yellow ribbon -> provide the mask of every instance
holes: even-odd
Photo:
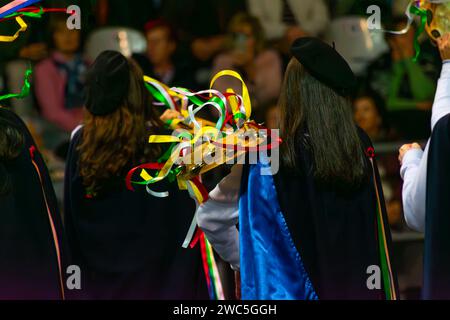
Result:
[[[20,27],[13,36],[0,36],[0,42],[12,42],[16,40],[19,36],[21,32],[25,32],[27,29],[27,25],[23,19],[19,16],[18,15],[15,19],[17,23],[18,23]]]
[[[210,85],[210,89],[212,89],[215,83],[218,79],[222,77],[227,76],[233,77],[239,80],[242,84],[242,96],[245,110],[245,114],[247,121],[250,117],[252,108],[251,107],[251,101],[247,86],[246,85],[240,74],[234,71],[230,70],[223,70],[215,75],[211,81]]]

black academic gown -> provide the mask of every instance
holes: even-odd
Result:
[[[30,134],[22,120],[12,112],[0,107],[0,119],[9,123],[23,133],[25,143],[19,157],[8,163],[3,164],[12,181],[12,190],[6,195],[0,197],[0,299],[36,299],[50,300],[62,298],[61,283],[66,263],[64,240],[61,219],[57,205],[57,201],[47,168]],[[60,274],[57,251],[58,246],[62,271]],[[33,164],[33,159],[38,169]],[[54,233],[52,229],[52,223],[54,227]]]
[[[65,223],[70,247],[73,251],[73,262],[82,268],[82,288],[77,298],[85,299],[207,299],[208,295],[199,246],[192,249],[183,249],[182,244],[195,213],[195,204],[186,192],[177,190],[176,183],[154,186],[163,190],[168,190],[170,194],[168,198],[157,198],[147,193],[143,187],[137,187],[135,193],[126,189],[124,176],[113,180],[107,190],[92,199],[88,199],[79,174],[78,164],[79,156],[77,149],[82,138],[82,133],[78,132],[73,139],[70,146],[67,165],[65,191]]]
[[[432,135],[429,149],[427,175],[426,216],[424,263],[424,280],[423,297],[426,299],[450,299],[450,114],[438,121],[435,127]]]
[[[380,257],[376,222],[377,204],[371,165],[367,162],[368,178],[361,187],[353,190],[348,190],[344,187],[319,186],[315,181],[311,170],[312,164],[311,153],[305,143],[299,146],[298,158],[299,174],[295,174],[281,167],[278,174],[274,177],[280,206],[297,249],[303,260],[306,271],[320,300],[327,299],[385,299],[384,290],[368,290],[367,281],[370,275],[367,271],[368,267],[373,265],[380,266]],[[380,194],[388,246],[390,246],[390,235],[382,192]],[[370,139],[361,129],[359,134],[365,150],[372,146]],[[377,169],[376,178],[379,190],[382,191]]]

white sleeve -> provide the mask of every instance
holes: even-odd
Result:
[[[425,226],[426,196],[426,183],[427,161],[427,157],[429,145],[427,145],[424,151],[417,149],[413,149],[407,152],[404,157],[401,169],[401,176],[404,181],[402,194],[404,215],[407,225],[412,229],[420,232],[424,232]]]
[[[432,113],[432,130],[440,119],[444,117],[450,113],[450,60],[446,60],[443,64],[440,79],[439,79],[435,98]]]
[[[209,200],[200,206],[197,210],[197,222],[216,251],[225,261],[229,262],[233,270],[238,271],[240,266],[239,259],[239,235],[237,227],[239,219],[239,209],[238,204],[242,171],[242,165],[235,165],[232,169],[231,173],[223,179],[209,195]]]
[[[429,148],[429,141],[423,153],[421,150],[414,149],[409,151],[405,154],[401,171],[401,175],[404,181],[403,190],[403,203],[405,220],[410,228],[419,231],[424,232],[425,226],[426,204],[427,165]],[[432,130],[439,120],[450,113],[450,60],[444,61],[434,101],[432,113]]]

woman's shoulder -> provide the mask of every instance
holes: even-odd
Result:
[[[0,106],[0,120],[9,124],[22,132],[23,134],[30,135],[29,131],[26,125],[22,119],[13,111],[6,108]]]
[[[364,148],[373,148],[373,144],[369,136],[368,135],[363,129],[358,126],[357,127],[357,132],[360,139],[363,144]]]
[[[10,122],[19,123],[23,123],[23,122],[17,114],[16,114],[11,110],[7,108],[0,106],[0,119],[5,120]]]

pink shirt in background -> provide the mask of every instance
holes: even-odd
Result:
[[[50,122],[53,123],[65,131],[70,132],[76,128],[82,121],[83,117],[83,105],[78,108],[68,109],[65,108],[65,90],[67,78],[64,72],[60,71],[54,62],[55,60],[59,62],[65,62],[64,57],[58,53],[53,53],[52,56],[39,63],[35,68],[34,82],[36,98],[40,106],[43,117]]]

